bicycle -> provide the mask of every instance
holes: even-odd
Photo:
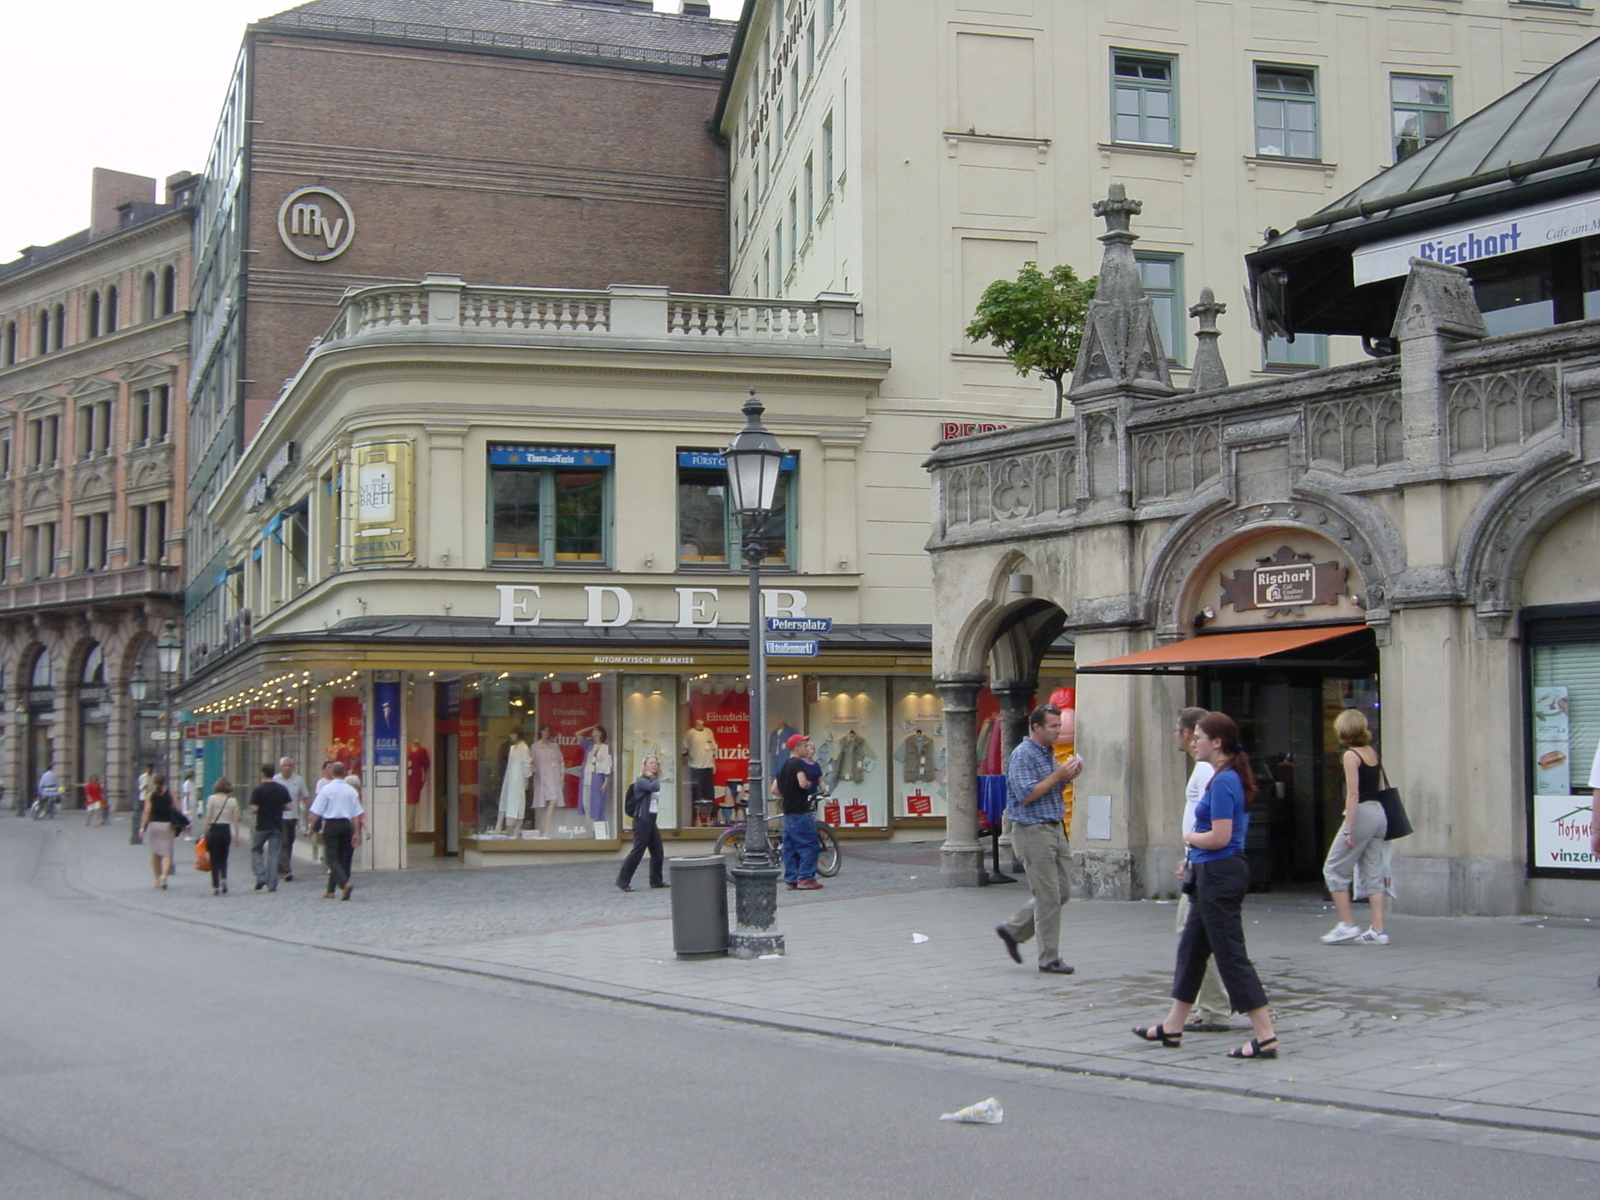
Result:
[[[841,852],[838,840],[832,827],[819,819],[816,824],[820,849],[817,862],[817,875],[827,878],[837,875],[841,862]],[[746,823],[742,821],[727,828],[718,838],[715,844],[715,852],[723,856],[725,864],[730,868],[737,865],[746,834]],[[767,824],[766,831],[774,861],[782,863],[782,831],[781,814],[770,814],[764,818]]]
[[[49,819],[55,819],[59,806],[59,798],[55,796],[38,795],[30,807],[30,813],[33,819],[38,820],[48,816]]]

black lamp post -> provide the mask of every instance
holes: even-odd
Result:
[[[736,926],[729,943],[730,956],[747,959],[785,952],[783,935],[775,930],[779,864],[774,861],[766,830],[766,786],[762,747],[765,725],[765,648],[760,589],[760,568],[766,552],[765,526],[773,510],[784,451],[760,421],[764,409],[752,387],[742,410],[747,423],[725,452],[731,510],[743,523],[743,553],[748,574],[749,606],[750,739],[747,776],[748,806],[746,833],[738,864],[731,872],[735,880]]]
[[[150,684],[142,672],[142,667],[135,667],[135,673],[129,681],[129,693],[134,705],[136,721],[135,728],[142,728],[142,705],[149,695]],[[130,813],[130,845],[137,845],[140,841],[139,830],[142,802],[142,797],[136,796]]]
[[[162,687],[162,696],[166,725],[166,775],[170,789],[177,787],[182,753],[181,738],[175,724],[172,703],[175,679],[181,665],[181,640],[176,631],[176,623],[170,619],[165,622],[163,632],[157,642],[157,665]],[[174,767],[173,740],[179,741],[176,768]]]

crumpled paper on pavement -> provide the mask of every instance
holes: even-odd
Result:
[[[999,1124],[1003,1119],[1003,1110],[997,1098],[991,1097],[960,1109],[955,1112],[942,1114],[940,1120],[966,1123]]]

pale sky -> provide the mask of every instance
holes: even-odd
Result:
[[[0,50],[0,146],[0,262],[11,261],[24,246],[49,244],[88,226],[90,174],[96,165],[164,180],[170,173],[201,170],[246,24],[295,6],[295,0],[37,0],[7,5]],[[743,0],[710,0],[714,16],[735,19]],[[655,0],[658,10],[677,11],[677,0]]]

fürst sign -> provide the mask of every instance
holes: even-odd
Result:
[[[291,253],[306,261],[321,262],[336,258],[348,249],[353,239],[356,220],[348,203],[337,191],[317,186],[307,186],[292,191],[280,205],[277,223],[280,238]]]

